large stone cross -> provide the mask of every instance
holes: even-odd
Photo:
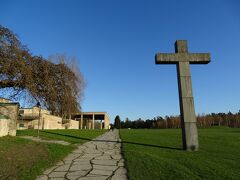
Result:
[[[159,53],[155,55],[155,64],[176,64],[177,66],[178,85],[179,93],[179,98],[181,117],[182,136],[183,148],[190,151],[198,150],[199,146],[195,112],[194,107],[194,103],[192,91],[192,86],[190,70],[190,64],[206,64],[210,62],[210,53],[188,53],[187,42],[186,40],[177,40],[175,43],[175,53]]]

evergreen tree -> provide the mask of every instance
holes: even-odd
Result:
[[[121,121],[119,116],[118,114],[115,118],[114,123],[114,127],[118,129],[122,128],[120,127],[121,125]]]

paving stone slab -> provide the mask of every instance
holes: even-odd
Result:
[[[120,166],[108,166],[104,165],[106,166],[100,165],[93,165],[93,169],[102,170],[107,170],[114,171]]]
[[[58,171],[62,172],[66,171],[67,172],[69,170],[70,164],[68,164],[60,166],[55,169],[54,168],[54,172],[60,172]]]
[[[103,170],[93,169],[90,173],[90,174],[99,175],[105,175],[109,176],[113,174],[113,171]]]
[[[124,167],[124,163],[120,162],[118,164],[119,167]]]
[[[74,160],[63,160],[64,164],[71,164],[73,161]]]
[[[103,155],[101,156],[95,157],[96,160],[104,160],[102,159],[107,160],[108,160],[112,159],[110,155]]]
[[[64,162],[62,161],[60,161],[55,165],[59,166],[64,165]]]
[[[117,165],[117,161],[115,160],[95,160],[95,159],[91,161],[93,164],[100,165]]]
[[[81,177],[77,176],[67,176],[67,179],[70,180],[77,180]]]
[[[120,155],[112,155],[111,157],[114,159],[119,160],[123,157]]]
[[[37,180],[48,180],[48,176],[46,175],[42,175],[38,177],[37,176]]]
[[[82,154],[83,152],[83,150],[82,149],[79,149],[75,150],[71,153],[78,154]]]
[[[91,165],[91,164],[90,160],[86,161],[74,161],[72,165]]]
[[[108,176],[85,176],[87,177],[79,178],[79,180],[107,180],[108,178]]]
[[[115,175],[117,174],[113,175],[110,179],[111,180],[127,180],[128,179],[127,175]]]
[[[84,159],[92,159],[96,157],[103,155],[101,154],[85,154],[79,158]]]
[[[72,165],[69,170],[70,171],[75,171],[84,170],[88,170],[92,169],[92,166],[90,165],[85,164],[83,165],[80,164],[76,165]]]
[[[68,177],[68,175],[73,176],[84,176],[88,174],[90,172],[88,170],[82,171],[81,170],[79,171],[68,172],[67,175]]]
[[[84,164],[85,163],[90,163],[90,162],[92,159],[91,158],[87,159],[78,158],[76,159],[72,162],[76,163],[74,162],[79,163],[77,162],[82,163]]]
[[[101,152],[97,150],[89,150],[85,153],[88,154],[101,154]]]
[[[106,153],[104,154],[113,155],[117,155],[121,153],[120,151],[116,150],[109,150],[104,152]]]
[[[58,167],[59,166],[54,166],[50,168],[46,170],[45,170],[43,174],[46,175],[53,171],[54,169]]]
[[[66,160],[64,161],[71,160],[75,159],[81,155],[82,154],[74,154],[74,153],[70,155],[63,159]]]
[[[78,148],[78,150],[84,150],[88,148],[84,145],[80,145]]]
[[[59,178],[57,177],[61,178],[65,178],[64,177],[66,173],[67,172],[51,172],[48,176],[51,178]]]
[[[125,168],[121,167],[120,168],[116,170],[114,174],[121,175],[126,175],[127,174],[127,170]]]
[[[123,158],[118,161],[123,163],[124,161],[124,159]]]

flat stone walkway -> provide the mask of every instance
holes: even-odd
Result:
[[[58,163],[53,167],[45,171],[42,175],[37,178],[37,180],[50,180],[48,179],[61,180],[65,179],[72,180],[127,180],[127,171],[124,167],[124,160],[121,154],[121,141],[119,138],[119,130],[112,130],[114,131],[109,131],[93,140],[81,145],[64,159]]]

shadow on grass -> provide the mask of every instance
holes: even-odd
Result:
[[[45,133],[52,134],[62,136],[78,139],[89,141],[102,142],[111,142],[118,143],[131,144],[145,146],[159,148],[165,149],[176,150],[183,150],[182,148],[178,148],[174,147],[163,146],[148,144],[134,142],[124,141],[112,141],[108,140],[94,139],[84,138],[70,135],[57,133],[53,132],[45,131],[40,131]]]

